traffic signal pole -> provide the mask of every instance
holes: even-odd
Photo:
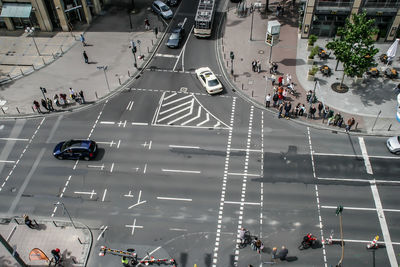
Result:
[[[340,229],[341,240],[341,244],[342,250],[341,257],[336,267],[340,267],[342,266],[342,262],[344,257],[344,239],[343,235],[342,218],[343,206],[339,205],[336,210],[336,215],[339,215]]]

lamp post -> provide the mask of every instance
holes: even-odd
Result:
[[[68,211],[63,202],[58,202],[53,204],[56,206],[61,205],[63,208],[63,212],[64,214],[64,210],[66,212],[75,230],[76,228],[76,226],[73,221]]]
[[[37,51],[38,55],[41,56],[41,54],[40,53],[34,37],[33,35],[35,31],[35,28],[33,27],[26,27],[25,31],[29,37],[30,36],[31,36]]]
[[[234,52],[232,51],[230,52],[231,66],[231,72],[232,76],[234,73],[233,66],[234,56]]]
[[[97,66],[97,69],[101,70],[102,68],[105,78],[105,82],[106,80],[107,87],[110,93],[110,88],[108,80],[106,73],[106,71],[108,67],[109,66]]]
[[[137,68],[136,52],[137,52],[136,46],[134,41],[132,39],[131,42],[131,46],[132,52],[134,56],[134,67]]]

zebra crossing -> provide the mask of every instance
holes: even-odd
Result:
[[[164,126],[188,127],[222,129],[229,129],[229,126],[208,111],[198,100],[194,94],[181,93],[164,91],[162,95],[151,125]]]

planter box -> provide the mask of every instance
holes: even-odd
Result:
[[[307,58],[307,64],[312,65],[314,64],[314,59]]]
[[[311,51],[313,47],[313,46],[308,45],[307,47],[307,51]]]
[[[310,81],[314,81],[315,77],[316,76],[308,74],[307,76],[307,80]]]
[[[357,84],[361,84],[363,81],[364,80],[363,77],[355,77],[354,79],[354,83]]]

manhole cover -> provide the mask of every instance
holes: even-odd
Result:
[[[333,83],[331,86],[332,90],[338,93],[344,93],[348,92],[349,88],[349,87],[344,84],[341,85],[340,83]]]
[[[259,50],[258,53],[260,54],[264,54],[264,51],[263,50]]]
[[[181,87],[180,90],[180,92],[186,93],[187,92],[187,88],[185,87]]]

